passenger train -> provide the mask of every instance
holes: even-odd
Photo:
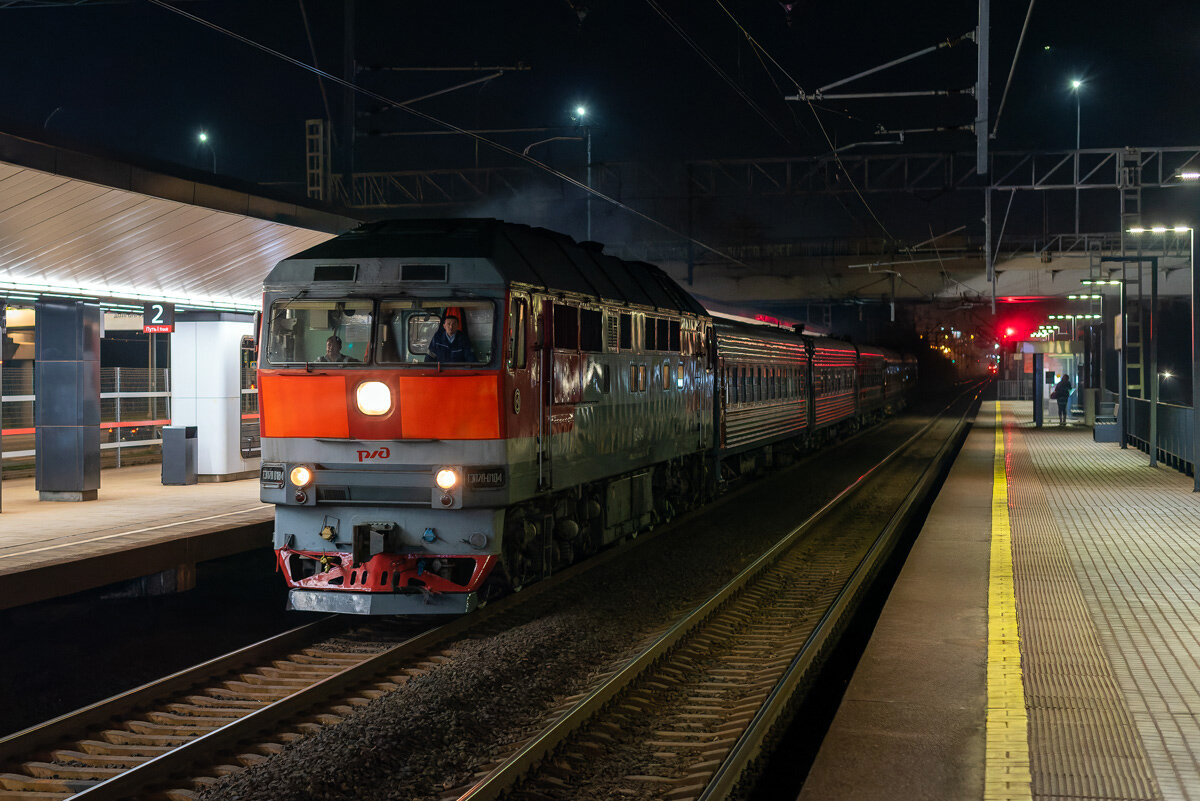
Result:
[[[606,256],[599,245],[541,229],[488,218],[370,223],[278,263],[266,280],[259,338],[262,501],[276,505],[274,545],[293,609],[362,614],[465,613],[497,594],[513,591],[707,500],[729,481],[897,409],[916,385],[916,362],[884,350],[714,316],[654,265]]]

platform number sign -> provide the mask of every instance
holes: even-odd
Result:
[[[143,333],[173,333],[175,320],[174,305],[170,303],[148,303],[144,305],[143,328]]]

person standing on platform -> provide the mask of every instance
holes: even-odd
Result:
[[[1068,376],[1064,374],[1063,378],[1055,385],[1050,397],[1057,400],[1060,426],[1065,426],[1067,422],[1067,408],[1072,386]]]

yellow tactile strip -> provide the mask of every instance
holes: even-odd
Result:
[[[1018,801],[1031,798],[1029,751],[1027,737],[1027,717],[1021,666],[1020,642],[1011,552],[1004,431],[997,408],[993,474],[991,551],[989,561],[987,681],[987,701],[984,800],[989,801]]]
[[[1077,581],[1078,561],[1063,542],[1064,518],[1076,518],[1064,510],[1057,488],[1064,479],[1076,486],[1080,500],[1090,504],[1103,490],[1095,486],[1098,479],[1115,476],[1120,462],[1088,463],[1087,451],[1119,450],[1116,446],[1094,443],[1081,432],[1022,427],[1011,413],[1007,417],[1009,498],[1016,599],[1021,621],[1025,696],[1029,717],[1029,748],[1033,798],[1042,801],[1054,799],[1162,799],[1150,760],[1089,610],[1091,603]],[[1056,457],[1046,460],[1049,437],[1078,449],[1074,456],[1058,448]],[[1096,518],[1097,534],[1106,536],[1110,523]]]

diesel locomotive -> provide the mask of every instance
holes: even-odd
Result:
[[[521,587],[708,499],[729,479],[781,459],[840,431],[870,422],[898,407],[917,382],[914,361],[883,350],[713,316],[656,266],[607,256],[599,245],[541,229],[489,219],[372,222],[278,263],[266,278],[259,341],[261,499],[276,506],[274,545],[293,609],[363,614],[465,613],[489,598]]]

